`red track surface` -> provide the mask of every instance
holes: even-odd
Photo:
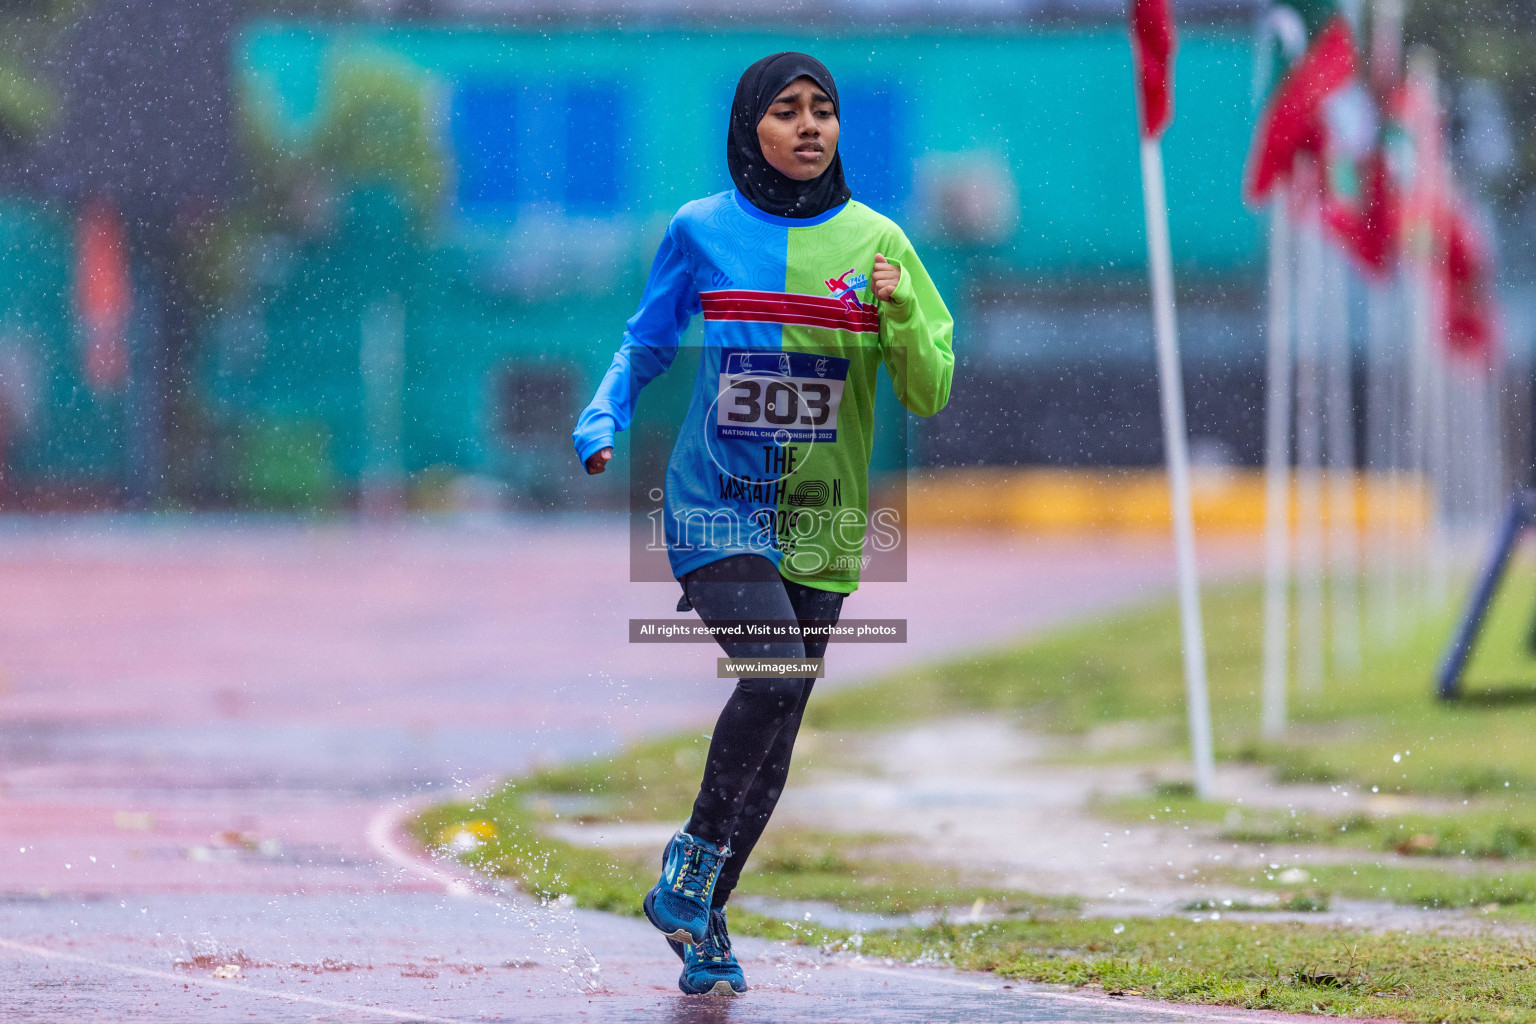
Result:
[[[0,537],[0,990],[0,1013],[11,1019],[412,1019],[724,1020],[720,1010],[675,995],[675,962],[658,939],[635,921],[531,907],[502,892],[450,896],[445,878],[386,854],[388,814],[401,803],[555,758],[587,755],[641,733],[710,723],[729,685],[714,679],[715,648],[625,643],[627,618],[672,615],[676,586],[628,583],[621,525],[605,521],[385,528],[85,520],[7,523]],[[910,549],[910,583],[869,585],[847,602],[846,617],[909,619],[908,645],[834,645],[828,685],[945,650],[961,650],[1134,600],[1171,584],[1166,546],[1136,541],[916,538]],[[941,972],[900,970],[883,974],[766,944],[743,943],[755,992],[730,1011],[730,1020],[1169,1019],[1170,1011],[1007,991]],[[219,960],[246,964],[236,982],[211,978]],[[1230,548],[1210,560],[1230,572],[1250,556]]]

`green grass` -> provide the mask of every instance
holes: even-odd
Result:
[[[1258,741],[1259,593],[1251,585],[1211,590],[1204,600],[1214,720],[1220,757],[1269,764],[1279,778],[1439,797],[1438,810],[1336,816],[1266,811],[1198,801],[1178,782],[1100,808],[1110,817],[1209,825],[1236,842],[1325,844],[1359,848],[1364,863],[1309,867],[1306,881],[1229,870],[1208,881],[1274,891],[1280,909],[1321,910],[1333,899],[1373,899],[1434,908],[1484,908],[1490,918],[1520,926],[1536,922],[1536,870],[1518,862],[1536,858],[1536,810],[1523,803],[1536,788],[1536,703],[1525,688],[1536,673],[1523,644],[1536,596],[1536,574],[1521,572],[1506,587],[1469,674],[1469,700],[1443,705],[1430,695],[1433,669],[1452,624],[1453,612],[1421,616],[1397,642],[1370,644],[1363,672],[1292,700],[1292,731],[1283,744]],[[1170,1000],[1420,1021],[1536,1021],[1536,960],[1523,939],[1367,933],[1329,926],[1178,919],[1114,921],[1076,918],[1072,902],[1031,897],[954,871],[892,859],[883,837],[830,835],[774,829],[767,835],[739,892],[889,914],[969,906],[978,899],[1014,916],[986,926],[956,924],[854,935],[732,910],[733,931],[998,973],[1004,977],[1082,985]],[[1131,741],[1107,752],[1086,741],[1082,755],[1164,763],[1182,756],[1183,682],[1176,607],[1166,601],[1001,649],[922,666],[865,686],[816,695],[806,725],[821,731],[871,730],[978,711],[1019,717],[1029,728],[1092,739],[1098,729],[1132,722]],[[462,859],[545,897],[568,895],[584,906],[634,915],[656,871],[656,850],[628,853],[582,848],[553,839],[540,826],[555,819],[681,822],[694,795],[707,740],[693,733],[639,743],[608,757],[540,771],[475,803],[438,806],[415,822],[416,834],[428,845],[448,840],[466,822],[477,822],[486,840]],[[1383,866],[1371,858],[1408,843],[1424,859],[1411,866]]]
[[[1461,870],[1449,870],[1443,866],[1409,867],[1364,862],[1351,864],[1309,865],[1302,869],[1310,878],[1305,883],[1282,880],[1279,872],[1228,871],[1223,877],[1232,882],[1285,892],[1299,889],[1337,898],[1384,901],[1430,909],[1482,908],[1496,906],[1536,905],[1536,869],[1503,865],[1464,865]]]
[[[635,820],[684,819],[696,794],[708,747],[708,737],[698,734],[681,734],[635,743],[611,758],[599,757],[563,766],[546,768],[520,781],[519,788],[528,793],[587,796],[611,802],[611,813],[591,816]]]
[[[517,789],[509,785],[486,801],[473,803],[454,802],[436,805],[412,822],[412,832],[430,848],[445,848],[453,835],[465,823],[488,823],[493,831],[478,847],[457,854],[460,861],[480,871],[516,880],[526,892],[545,900],[569,895],[579,906],[636,916],[647,885],[631,868],[614,860],[608,853],[550,839],[538,832],[539,815],[529,810]]]
[[[1377,638],[1368,644],[1361,673],[1330,678],[1318,694],[1291,694],[1292,734],[1282,743],[1260,742],[1261,593],[1252,585],[1208,589],[1203,602],[1213,717],[1218,757],[1270,764],[1280,780],[1347,784],[1386,793],[1522,796],[1536,792],[1536,665],[1525,645],[1536,600],[1536,572],[1514,572],[1501,594],[1468,672],[1467,700],[1446,704],[1432,697],[1432,678],[1459,609],[1420,614],[1395,642]],[[867,686],[820,695],[808,708],[807,723],[821,729],[872,729],[970,711],[1026,716],[1031,728],[1081,736],[1098,727],[1130,722],[1145,724],[1146,743],[1112,752],[1120,759],[1182,756],[1184,697],[1177,607],[1173,602],[1161,602],[1016,645],[924,665]]]
[[[878,835],[831,835],[805,830],[776,829],[767,834],[754,852],[751,871],[744,876],[736,893],[782,900],[817,901],[854,911],[890,915],[972,906],[977,900],[997,911],[1012,914],[1047,914],[1075,909],[1079,901],[1038,897],[969,879],[956,870],[878,856],[874,851],[889,841]],[[541,774],[525,782],[504,787],[480,802],[440,804],[418,818],[412,826],[416,837],[430,846],[445,846],[466,823],[481,823],[482,845],[459,855],[463,862],[490,874],[516,879],[529,892],[546,900],[569,895],[578,905],[638,917],[643,894],[657,880],[658,850],[592,849],[561,841],[540,830],[540,825],[555,820],[545,798],[555,792],[534,785],[555,776]],[[650,790],[636,780],[646,776],[624,772],[581,788],[581,793],[607,798],[611,811],[582,815],[577,820],[628,820],[636,792],[648,801]],[[653,756],[658,745],[647,744],[641,764]]]
[[[1293,844],[1329,845],[1428,858],[1536,859],[1536,806],[1513,800],[1466,800],[1464,809],[1439,813],[1419,811],[1363,810],[1340,815],[1292,809],[1247,807],[1237,803],[1198,800],[1189,795],[1163,793],[1122,797],[1095,805],[1104,817],[1127,822],[1161,821],[1177,825],[1195,823],[1220,825],[1218,836],[1227,841],[1262,845]]]
[[[1522,942],[1393,933],[1375,934],[1289,923],[1191,922],[1188,918],[1114,921],[1028,920],[981,926],[945,925],[888,936],[872,935],[829,942],[833,948],[858,948],[863,954],[945,963],[964,969],[991,971],[1003,977],[1077,986],[1094,985],[1112,993],[1184,1002],[1420,1022],[1536,1022],[1536,950]]]

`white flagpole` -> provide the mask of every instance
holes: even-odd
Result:
[[[1435,532],[1438,528],[1437,496],[1431,474],[1434,461],[1430,454],[1434,429],[1430,391],[1432,346],[1430,319],[1433,314],[1429,299],[1428,270],[1424,262],[1428,258],[1421,243],[1416,261],[1405,277],[1405,299],[1410,327],[1410,397],[1411,441],[1409,459],[1416,493],[1422,506],[1422,516],[1416,536],[1417,555],[1418,611],[1427,601],[1433,573]]]
[[[1491,524],[1495,522],[1504,504],[1504,496],[1506,467],[1502,425],[1504,421],[1504,364],[1495,350],[1484,381],[1484,434],[1490,464],[1488,468],[1488,490],[1484,512],[1485,522]]]
[[[1445,482],[1443,487],[1447,520],[1452,527],[1463,531],[1471,520],[1474,503],[1476,469],[1471,460],[1475,457],[1470,443],[1468,409],[1470,378],[1465,369],[1454,360],[1447,359],[1445,432],[1446,438],[1444,461]]]
[[[1434,261],[1433,224],[1425,224],[1420,232],[1415,273],[1414,341],[1419,361],[1419,376],[1416,382],[1417,397],[1421,404],[1420,463],[1425,480],[1427,529],[1426,576],[1429,603],[1437,610],[1444,605],[1448,590],[1449,554],[1445,521],[1446,501],[1447,389],[1445,352],[1440,320],[1443,312],[1437,292]],[[1409,76],[1424,83],[1430,110],[1440,111],[1440,94],[1433,52],[1420,48],[1409,58]],[[1433,212],[1443,200],[1440,168],[1423,153],[1416,159],[1428,165],[1419,172],[1427,175],[1425,206]]]
[[[1387,463],[1391,485],[1390,498],[1391,519],[1387,542],[1389,546],[1389,637],[1396,639],[1401,633],[1405,603],[1411,606],[1416,595],[1417,527],[1413,525],[1411,481],[1415,478],[1413,470],[1413,362],[1407,318],[1408,314],[1409,275],[1402,267],[1399,249],[1399,268],[1394,276],[1389,296],[1384,304],[1389,312],[1388,381],[1388,428]]]
[[[1395,453],[1401,445],[1397,397],[1400,385],[1400,376],[1396,371],[1396,349],[1389,340],[1388,308],[1391,284],[1374,280],[1367,288],[1368,466],[1383,520],[1373,525],[1369,538],[1373,553],[1379,556],[1379,565],[1371,576],[1373,621],[1378,635],[1396,638],[1399,559],[1398,459]]]
[[[1183,640],[1187,706],[1197,794],[1204,799],[1212,795],[1214,777],[1214,759],[1194,535],[1182,378],[1177,339],[1170,245],[1160,140],[1143,136],[1140,150],[1164,437],[1169,474]]]
[[[1333,620],[1334,669],[1341,674],[1354,675],[1361,666],[1361,641],[1359,625],[1359,537],[1356,519],[1355,428],[1348,262],[1337,249],[1326,247],[1324,284],[1327,332],[1326,351],[1326,446],[1330,534],[1328,548],[1329,581]]]
[[[1290,343],[1291,293],[1291,233],[1287,202],[1289,183],[1282,185],[1271,202],[1270,217],[1268,300],[1269,305],[1266,403],[1266,566],[1264,602],[1264,646],[1261,732],[1267,738],[1278,738],[1286,731],[1289,637],[1291,426],[1293,364]]]
[[[1297,361],[1297,485],[1298,499],[1297,562],[1297,678],[1300,691],[1315,692],[1321,688],[1325,672],[1325,625],[1321,403],[1321,316],[1323,243],[1319,218],[1317,165],[1305,155],[1297,160],[1295,175],[1300,200],[1297,221],[1298,248],[1296,357]]]
[[[1371,419],[1375,483],[1390,486],[1380,544],[1383,564],[1377,573],[1376,595],[1379,627],[1384,635],[1395,640],[1398,633],[1399,579],[1401,568],[1401,494],[1404,442],[1403,402],[1406,376],[1401,337],[1404,326],[1401,313],[1402,273],[1396,270],[1392,282],[1374,282],[1368,290],[1368,365],[1369,381],[1368,415]],[[1379,83],[1397,82],[1400,72],[1404,0],[1373,0],[1371,22],[1371,77]],[[1401,255],[1400,248],[1395,248],[1394,257]]]
[[[1490,523],[1490,510],[1495,507],[1497,434],[1491,429],[1494,419],[1492,412],[1494,390],[1491,386],[1492,365],[1474,368],[1470,413],[1471,425],[1471,458],[1477,470],[1474,513],[1474,526],[1483,531]]]
[[[1503,465],[1501,433],[1499,429],[1501,414],[1499,364],[1491,353],[1488,364],[1474,369],[1473,423],[1474,427],[1473,455],[1479,470],[1476,521],[1477,529],[1486,529],[1494,522],[1501,504]]]
[[[1450,549],[1447,515],[1449,510],[1450,434],[1449,418],[1451,397],[1449,375],[1451,369],[1446,355],[1444,334],[1440,322],[1443,312],[1442,304],[1434,293],[1433,269],[1427,267],[1424,274],[1425,301],[1429,312],[1426,318],[1429,415],[1429,446],[1427,454],[1427,468],[1431,498],[1431,518],[1429,578],[1429,595],[1436,611],[1444,607],[1449,595]]]

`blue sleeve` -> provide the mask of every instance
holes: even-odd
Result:
[[[682,334],[701,304],[684,255],[674,236],[676,220],[668,228],[655,257],[638,310],[628,322],[623,342],[590,403],[581,413],[572,436],[576,452],[582,462],[601,449],[613,445],[616,433],[629,427],[640,389],[671,366]]]

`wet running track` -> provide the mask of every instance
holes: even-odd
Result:
[[[627,645],[627,619],[672,615],[676,586],[627,583],[621,523],[597,518],[557,522],[508,520],[371,527],[232,520],[28,519],[0,522],[0,1017],[6,1020],[302,1021],[1089,1021],[1258,1019],[1263,1016],[1136,1003],[1040,989],[937,970],[855,962],[770,943],[739,942],[753,992],[736,1001],[681,997],[675,989],[677,961],[643,922],[529,903],[517,894],[424,859],[399,836],[398,823],[413,804],[544,761],[591,755],[642,733],[709,724],[725,694],[709,646]],[[828,686],[920,657],[1001,639],[1138,599],[1170,585],[1171,554],[1155,541],[917,537],[912,543],[908,583],[869,585],[848,601],[845,616],[908,618],[907,645],[833,645]],[[1232,549],[1208,553],[1214,567],[1240,569],[1248,556]]]

